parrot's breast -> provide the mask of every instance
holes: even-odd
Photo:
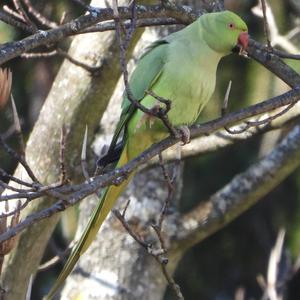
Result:
[[[171,51],[161,76],[153,88],[155,94],[172,101],[171,109],[168,115],[169,119],[174,126],[183,125],[189,125],[195,122],[201,111],[207,103],[213,93],[215,87],[217,66],[220,59],[220,55],[210,49],[208,51],[206,44],[203,44],[201,50],[190,41],[170,45],[170,47],[176,47],[176,51]]]
[[[168,45],[169,49],[166,61],[160,74],[151,87],[151,91],[158,96],[171,101],[171,108],[168,114],[168,119],[174,127],[182,125],[191,125],[196,121],[201,111],[210,99],[215,87],[217,66],[220,60],[221,56],[207,46],[205,42],[196,44],[189,39],[185,40],[177,40]],[[128,131],[132,133],[133,139],[135,142],[134,148],[131,144],[130,138],[128,141],[129,157],[134,157],[152,144],[161,140],[166,137],[169,133],[162,121],[155,117],[147,115],[140,110],[137,110],[132,117],[128,125]],[[158,106],[164,107],[164,104],[154,97],[146,94],[141,101],[142,105],[150,109],[154,108]]]

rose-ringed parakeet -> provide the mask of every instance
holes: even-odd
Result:
[[[193,124],[213,93],[215,86],[217,66],[221,58],[231,53],[234,49],[245,50],[248,44],[248,27],[240,17],[228,11],[214,13],[204,14],[191,24],[183,29],[170,35],[163,39],[153,43],[141,57],[130,79],[130,88],[134,97],[146,107],[150,109],[158,105],[164,106],[157,99],[146,92],[150,90],[156,95],[171,101],[171,108],[168,114],[168,119],[174,127]],[[122,166],[145,150],[150,146],[168,136],[169,132],[158,118],[150,117],[134,106],[125,95],[123,100],[121,116],[108,154],[107,161],[114,160],[116,155],[120,154],[116,167]],[[101,198],[81,238],[75,247],[57,280],[46,299],[52,299],[57,291],[71,271],[81,255],[85,252],[95,237],[102,223],[131,178],[132,175],[120,185],[108,187]],[[117,141],[123,133],[122,143],[116,146]]]

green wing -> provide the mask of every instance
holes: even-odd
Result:
[[[144,98],[146,90],[149,90],[160,76],[163,70],[167,55],[167,48],[168,40],[159,40],[150,45],[146,50],[146,51],[141,57],[131,77],[129,84],[131,91],[133,95],[136,100],[140,101]],[[127,97],[126,91],[123,96],[122,108],[122,112],[118,123],[111,143],[108,151],[108,155],[114,151],[116,145],[121,133],[126,126],[128,122],[133,114],[135,112],[136,108]],[[126,136],[123,137],[126,139]]]

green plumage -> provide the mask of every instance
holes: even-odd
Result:
[[[152,44],[141,58],[131,77],[130,87],[134,97],[149,109],[156,105],[163,105],[151,96],[146,94],[147,89],[159,96],[172,101],[168,117],[173,126],[189,125],[195,122],[201,111],[207,103],[214,91],[216,78],[216,69],[221,58],[229,53],[238,43],[240,33],[247,31],[247,26],[238,16],[231,12],[225,12],[206,14],[182,30]],[[128,99],[124,96],[121,116],[110,148],[112,152],[122,132],[124,147],[117,167],[121,167],[156,142],[160,141],[168,135],[168,131],[160,120],[147,116],[141,111],[135,108]],[[55,294],[73,268],[80,256],[89,246],[94,239],[99,229],[118,197],[129,182],[130,178],[118,186],[108,187],[93,214],[83,235],[70,256],[63,270],[46,299],[52,299]]]

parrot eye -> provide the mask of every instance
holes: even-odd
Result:
[[[235,29],[235,24],[233,23],[229,23],[228,26],[228,28],[233,29]]]

